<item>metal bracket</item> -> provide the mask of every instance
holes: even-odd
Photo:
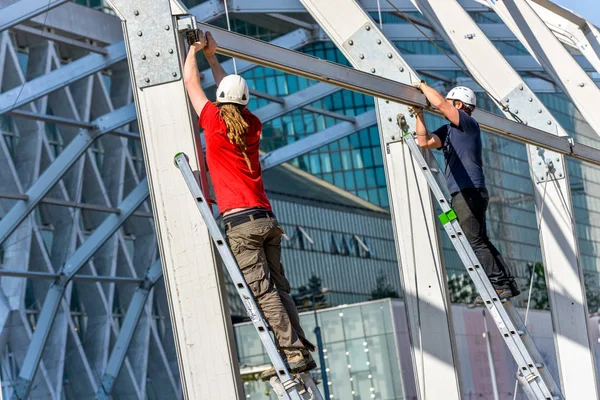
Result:
[[[561,155],[540,147],[536,147],[530,146],[530,158],[534,175],[537,183],[563,179],[565,178],[564,167],[565,160]]]
[[[545,107],[526,85],[520,84],[509,93],[506,97],[502,99],[502,104],[513,114],[513,118],[519,120],[526,125],[554,134],[559,133],[559,127],[553,116],[549,114]],[[533,173],[537,183],[544,182],[551,180],[559,180],[565,178],[564,167],[565,161],[563,156],[558,153],[538,147],[528,146]]]
[[[375,29],[371,23],[367,23],[350,37],[351,38],[343,43],[344,50],[352,56],[356,63],[355,67],[362,70],[400,82],[410,82],[411,76],[411,69],[402,60],[395,56],[396,49]],[[376,99],[380,117],[379,125],[382,130],[385,143],[388,144],[401,141],[403,134],[399,131],[396,118],[399,110],[406,114],[406,105],[391,102],[387,100]],[[406,119],[407,125],[416,125],[413,117],[411,121]],[[381,50],[373,51],[376,46],[381,47]]]
[[[174,81],[181,79],[182,73],[177,40],[169,1],[143,0],[111,0],[125,21],[130,62],[134,73],[136,85],[140,88],[144,88]]]
[[[197,41],[197,20],[195,16],[187,15],[177,19],[177,29],[180,33],[184,34],[186,38],[186,42],[190,45]]]

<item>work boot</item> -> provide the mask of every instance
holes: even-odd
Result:
[[[309,366],[308,364],[309,360],[305,358],[304,351],[300,350],[283,350],[286,358],[285,363],[290,373],[304,372]],[[269,381],[272,377],[277,375],[274,365],[272,367],[264,371],[261,375],[261,379],[264,381]],[[315,365],[312,369],[316,368],[316,364],[308,352],[305,352]]]
[[[520,291],[515,287],[516,288],[496,289],[496,292],[500,300],[500,301],[505,300],[507,300],[520,294]],[[475,300],[473,305],[476,306],[484,305],[485,303],[482,298],[481,296],[477,296]]]
[[[311,370],[313,370],[317,368],[317,364],[308,350],[303,350],[303,354],[306,361],[306,367],[300,372],[307,372]]]

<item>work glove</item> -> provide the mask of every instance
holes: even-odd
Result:
[[[412,82],[411,85],[420,91],[421,91],[422,85],[427,83],[423,80],[417,80],[419,81]]]
[[[408,111],[411,116],[417,116],[423,112],[423,110],[421,107],[413,106],[408,106]]]

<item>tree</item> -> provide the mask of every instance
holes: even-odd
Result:
[[[451,303],[455,303],[470,304],[474,303],[475,299],[477,295],[474,285],[470,277],[465,273],[454,273],[449,277],[448,281],[448,285],[449,295]]]
[[[292,297],[298,310],[307,310],[313,308],[312,301],[315,301],[317,309],[327,308],[331,306],[326,299],[326,294],[322,292],[322,279],[314,274],[309,279],[306,285],[303,285],[298,288],[298,294],[293,296]]]
[[[531,294],[531,307],[535,309],[541,309],[546,310],[550,309],[545,276],[545,270],[543,264],[537,261],[535,264],[529,264],[530,273],[533,267],[534,275]],[[589,313],[596,313],[600,308],[600,295],[597,288],[591,286],[590,282],[593,280],[594,273],[589,271],[584,271],[584,286],[586,294],[587,304]]]
[[[400,297],[398,293],[391,284],[388,283],[386,275],[381,270],[376,279],[376,287],[372,290],[371,295],[371,300],[374,300],[388,298],[398,298]]]

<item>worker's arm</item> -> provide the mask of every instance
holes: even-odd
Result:
[[[432,148],[436,149],[441,147],[442,144],[440,139],[437,135],[428,133],[425,123],[423,110],[419,108],[413,108],[413,112],[416,118],[416,130],[417,142],[420,147],[425,148]]]
[[[425,96],[431,105],[435,107],[440,110],[447,120],[448,119],[452,124],[459,125],[459,114],[458,110],[451,104],[438,92],[434,89],[429,86],[424,82],[420,83],[419,88]]]
[[[215,52],[217,48],[217,44],[215,40],[210,32],[206,32],[206,37],[205,35],[206,42],[206,46],[204,49],[204,54],[208,62],[212,72],[214,79],[216,85],[218,86],[222,80],[227,74],[217,59]]]
[[[198,41],[191,45],[184,64],[184,84],[188,93],[188,95],[197,115],[200,115],[204,107],[209,101],[200,83],[200,77],[196,57],[196,53],[204,48],[206,44],[205,36],[201,33],[200,33]]]

